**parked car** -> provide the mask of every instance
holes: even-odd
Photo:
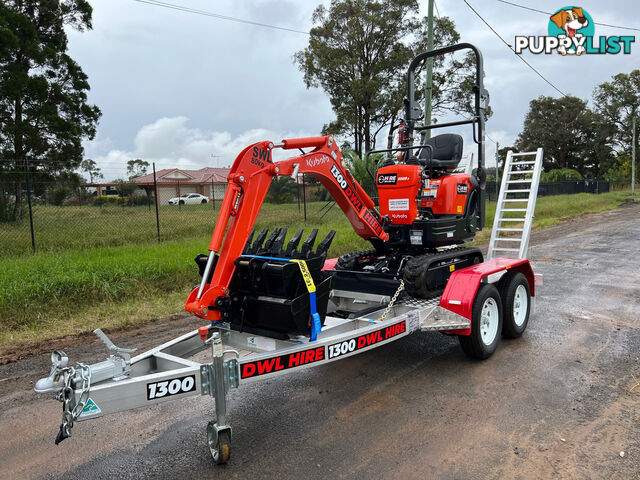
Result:
[[[179,197],[172,198],[167,202],[171,205],[198,204],[204,204],[208,203],[208,197],[200,194],[192,193],[187,193],[189,194],[184,194]]]

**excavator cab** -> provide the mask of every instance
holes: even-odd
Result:
[[[488,94],[483,86],[482,58],[479,51],[471,44],[461,44],[427,52],[417,56],[411,63],[407,75],[407,97],[405,101],[405,112],[406,120],[391,128],[388,148],[367,153],[367,169],[377,185],[380,212],[385,221],[385,230],[391,236],[384,246],[387,251],[392,250],[412,252],[468,243],[484,225],[483,191],[486,177],[484,166],[484,112],[488,105]],[[461,49],[470,49],[476,54],[476,84],[473,89],[475,113],[471,119],[432,125],[419,126],[415,123],[420,119],[421,110],[415,99],[415,69],[430,57],[453,52]],[[463,152],[463,139],[461,135],[450,133],[438,134],[414,146],[414,131],[423,134],[433,129],[457,126],[471,123],[473,130],[473,137],[478,149],[478,168],[476,174],[454,173],[461,160]],[[370,169],[370,155],[375,153],[386,153],[385,160],[373,175]],[[392,148],[393,132],[398,129],[399,147]]]

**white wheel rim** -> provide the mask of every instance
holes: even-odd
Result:
[[[482,307],[480,319],[480,332],[482,341],[486,345],[491,345],[494,341],[498,332],[499,320],[499,312],[497,303],[494,298],[487,298],[484,302]]]
[[[513,307],[513,315],[514,323],[519,327],[523,325],[526,319],[527,310],[528,306],[528,299],[526,289],[521,283],[517,288],[514,296]]]

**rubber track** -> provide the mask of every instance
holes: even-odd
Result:
[[[413,257],[407,262],[403,270],[403,278],[406,292],[412,297],[425,298],[432,298],[441,294],[444,288],[433,290],[428,290],[423,274],[426,268],[432,261],[438,257],[446,258],[452,253],[467,250],[474,247],[458,247],[442,252],[430,253]]]
[[[370,249],[368,250],[364,250],[352,252],[340,256],[334,268],[337,270],[354,270],[358,264],[360,259],[361,259],[377,255],[377,251],[374,249]]]

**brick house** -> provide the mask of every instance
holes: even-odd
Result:
[[[198,170],[176,169],[163,169],[156,172],[158,195],[158,202],[162,205],[167,204],[169,199],[182,195],[190,193],[196,193],[204,195],[208,197],[210,201],[215,198],[216,202],[222,200],[226,191],[227,179],[230,169],[226,168],[218,168],[206,167]],[[153,188],[154,182],[153,173],[133,179],[133,182],[137,184],[142,188],[149,187]]]

